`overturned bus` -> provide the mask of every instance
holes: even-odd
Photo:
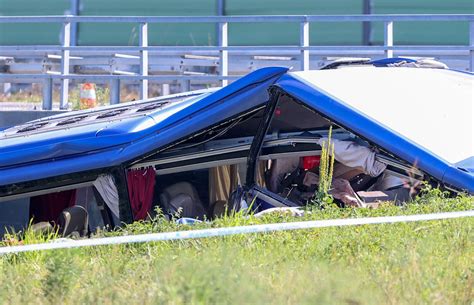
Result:
[[[258,70],[221,89],[205,90],[63,114],[12,127],[0,132],[0,235],[6,230],[21,230],[31,223],[48,222],[63,225],[74,207],[81,207],[85,218],[85,232],[92,232],[96,227],[113,226],[147,218],[158,206],[166,213],[203,219],[217,217],[228,211],[252,204],[253,209],[261,210],[271,207],[300,206],[310,200],[318,183],[317,170],[321,148],[331,127],[336,161],[334,176],[348,191],[340,197],[342,204],[352,205],[353,200],[364,203],[376,198],[403,202],[413,196],[412,187],[423,181],[453,192],[474,193],[473,74],[434,67],[421,67],[408,58],[377,61],[363,61],[348,65],[334,65],[315,71],[289,72],[287,68],[273,67]]]

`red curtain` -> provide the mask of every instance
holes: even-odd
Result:
[[[142,220],[146,218],[151,207],[154,193],[155,179],[155,171],[153,167],[150,167],[146,169],[139,169],[129,170],[127,173],[127,183],[128,187],[129,197],[131,204],[134,220]]]
[[[74,205],[76,200],[76,190],[68,190],[37,196],[31,197],[30,202],[30,219],[33,218],[33,222],[36,223],[44,221],[53,222],[57,222],[60,214],[63,210]]]

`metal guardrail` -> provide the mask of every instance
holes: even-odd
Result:
[[[140,99],[148,99],[148,81],[166,81],[179,80],[184,81],[199,80],[220,81],[224,87],[229,81],[240,76],[229,75],[229,53],[244,55],[249,54],[274,54],[280,52],[297,52],[300,70],[309,70],[310,55],[340,53],[349,54],[382,54],[386,57],[393,57],[395,53],[424,52],[435,55],[440,54],[455,56],[463,56],[468,58],[470,71],[474,71],[474,14],[455,14],[423,15],[308,15],[285,16],[118,16],[0,16],[0,23],[62,23],[62,42],[60,46],[0,46],[0,54],[8,52],[33,54],[37,53],[54,52],[60,53],[60,71],[56,73],[32,74],[0,74],[0,82],[22,82],[40,80],[44,83],[43,90],[43,109],[52,109],[52,100],[53,80],[59,79],[61,83],[60,100],[60,109],[68,109],[69,80],[106,80],[111,82],[111,104],[119,103],[121,80],[140,81]],[[445,22],[464,21],[469,23],[469,45],[431,46],[424,45],[394,46],[394,23],[407,21],[441,21]],[[309,46],[310,22],[384,22],[384,42],[382,46]],[[228,23],[246,23],[248,22],[268,23],[291,22],[300,24],[299,44],[295,46],[228,46]],[[216,23],[218,27],[218,46],[148,46],[148,23]],[[71,46],[71,26],[76,23],[139,23],[139,46]],[[218,55],[218,74],[192,75],[149,75],[149,62],[150,54],[166,54],[192,52]],[[116,52],[131,52],[138,53],[140,70],[138,74],[126,73],[118,75],[106,74],[70,74],[71,54],[102,53],[109,54]]]

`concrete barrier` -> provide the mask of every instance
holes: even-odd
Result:
[[[66,112],[68,111],[50,111],[36,110],[34,111],[0,111],[0,130],[3,130],[9,127],[25,123],[34,120]]]

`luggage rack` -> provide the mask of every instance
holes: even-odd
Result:
[[[246,163],[248,152],[252,143],[253,137],[243,137],[239,138],[212,141],[204,144],[204,148],[200,151],[192,150],[187,150],[179,153],[174,150],[172,157],[165,153],[159,154],[153,159],[138,163],[131,166],[132,169],[153,166],[157,170],[157,174],[168,174],[173,172],[177,172],[207,168],[223,165],[241,163]],[[319,145],[315,143],[316,137],[298,136],[297,133],[286,133],[275,139],[271,134],[263,145],[263,152],[259,159],[264,160],[299,155],[303,156],[320,154],[321,150]]]
[[[78,112],[74,111],[59,115],[40,119],[28,122],[24,124],[8,128],[0,132],[0,138],[11,138],[58,130],[63,130],[65,126],[68,128],[73,128],[88,125],[92,123],[104,122],[108,122],[135,117],[148,115],[172,103],[178,103],[191,98],[216,91],[216,88],[200,90],[177,94],[140,101],[123,103],[105,108],[96,108],[89,110],[85,110]]]
[[[209,168],[218,166],[242,163],[247,161],[248,152],[252,143],[253,137],[243,137],[241,138],[226,139],[211,141],[204,144],[204,148],[199,151],[193,150],[184,151],[180,153],[175,150],[172,156],[162,153],[153,158],[133,165],[131,169],[144,168],[151,166],[155,168],[157,174],[161,175]],[[268,135],[263,145],[262,153],[259,159],[266,160],[290,157],[301,157],[321,154],[321,147],[314,141],[320,136],[327,136],[327,131],[321,130],[314,131],[294,132]],[[375,159],[387,165],[389,171],[401,177],[405,177],[412,174],[414,179],[421,179],[425,174],[414,167],[390,157],[382,154],[377,154]],[[337,129],[332,132],[334,138],[342,140],[354,139],[355,136],[342,129]],[[317,134],[317,137],[306,136],[307,133]],[[301,136],[303,132],[305,136]]]

